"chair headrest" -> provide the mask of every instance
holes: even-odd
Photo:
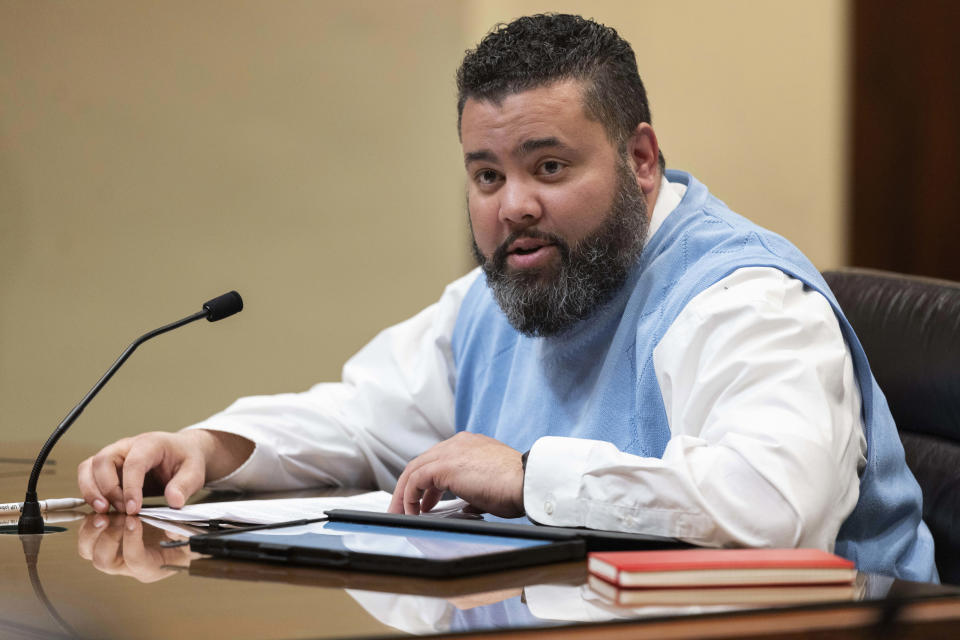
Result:
[[[876,378],[887,399],[899,429],[940,436],[953,441],[960,441],[960,283],[865,269],[846,269],[822,273],[861,342]]]

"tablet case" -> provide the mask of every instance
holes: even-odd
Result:
[[[341,546],[337,548],[321,548],[297,543],[295,537],[278,536],[253,540],[243,538],[240,534],[256,533],[265,529],[283,528],[293,525],[284,524],[227,530],[216,533],[197,535],[190,538],[190,550],[218,557],[340,569],[444,578],[451,578],[511,568],[581,559],[585,557],[586,548],[583,540],[571,535],[560,535],[549,538],[510,535],[543,542],[535,546],[495,551],[478,555],[450,559],[398,556],[385,552],[358,551]],[[386,526],[400,538],[408,531],[439,531],[433,528],[399,527],[370,523],[353,523],[341,521],[330,523],[347,528],[373,526],[378,534]],[[466,532],[460,533],[449,531],[451,537],[472,535]],[[322,534],[312,534],[325,539],[336,537]],[[501,535],[481,531],[472,534]]]
[[[689,548],[693,546],[673,538],[652,535],[580,528],[571,528],[536,525],[526,518],[504,519],[485,514],[482,519],[471,519],[394,514],[346,509],[333,509],[325,512],[330,521],[339,521],[441,530],[555,540],[568,539],[572,537],[584,540],[587,551],[655,550]]]
[[[586,529],[539,526],[524,518],[508,520],[487,516],[490,520],[417,516],[339,509],[326,512],[329,521],[395,527],[401,536],[404,529],[501,536],[548,541],[548,545],[499,552],[478,556],[448,560],[403,557],[344,549],[323,549],[301,546],[279,537],[268,541],[239,540],[234,535],[238,533],[295,526],[322,521],[318,519],[259,526],[194,536],[190,540],[190,550],[219,557],[351,570],[447,578],[583,558],[587,551],[605,551],[684,548],[692,546],[674,539],[648,535]]]

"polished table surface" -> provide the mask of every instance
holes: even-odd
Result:
[[[177,537],[135,517],[96,515],[85,509],[51,515],[65,531],[37,536],[0,535],[0,638],[80,637],[85,638],[326,638],[461,634],[462,638],[494,632],[499,637],[538,635],[585,638],[628,637],[731,637],[816,634],[823,637],[874,637],[881,629],[887,637],[951,637],[960,620],[960,589],[863,576],[863,600],[854,602],[776,605],[698,605],[619,608],[588,588],[584,562],[537,567],[454,580],[435,580],[212,559],[189,552],[187,547],[164,547],[160,543]],[[43,473],[38,487],[41,499],[76,495],[75,465],[88,451],[68,446],[57,447],[52,457],[58,462]],[[40,446],[4,444],[0,454],[0,501],[21,501],[30,465],[13,459],[32,457]]]

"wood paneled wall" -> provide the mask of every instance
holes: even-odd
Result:
[[[960,3],[950,0],[930,0],[916,4],[893,0],[855,0],[853,6],[852,89],[852,212],[849,239],[851,264],[917,274],[960,280],[960,102]]]

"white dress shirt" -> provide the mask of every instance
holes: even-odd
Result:
[[[858,389],[849,352],[828,301],[777,269],[752,267],[738,270],[693,298],[655,348],[653,361],[672,435],[662,458],[647,458],[620,452],[607,442],[544,436],[530,449],[524,487],[524,505],[531,519],[544,524],[642,532],[675,537],[702,545],[803,546],[832,550],[839,527],[855,506],[866,449]],[[224,411],[193,427],[233,433],[256,442],[255,450],[239,470],[207,486],[218,488],[290,489],[321,485],[373,487],[391,491],[406,462],[454,433],[454,393],[456,378],[451,339],[461,302],[481,270],[476,269],[448,286],[439,301],[407,321],[384,330],[344,365],[341,383],[319,383],[306,392],[242,398]],[[663,181],[651,220],[651,236],[681,200],[685,186]]]

